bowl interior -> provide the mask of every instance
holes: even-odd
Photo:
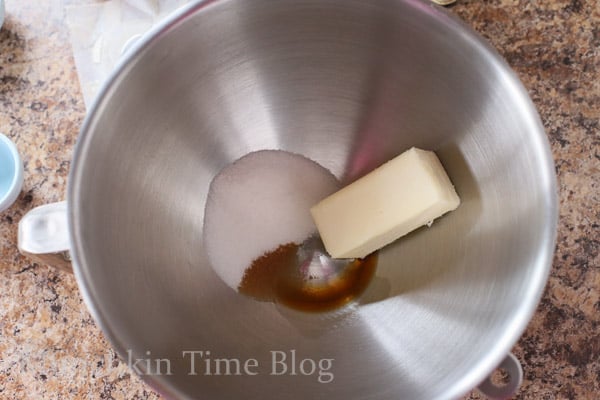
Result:
[[[522,332],[539,299],[549,270],[556,220],[556,199],[553,169],[543,129],[524,89],[500,57],[475,35],[443,10],[421,1],[256,1],[205,1],[187,9],[137,46],[104,90],[82,129],[72,169],[69,191],[71,229],[76,274],[86,301],[121,357],[146,360],[135,367],[156,389],[174,397],[262,398],[276,392],[282,397],[451,399],[474,387],[506,354]],[[381,251],[377,275],[360,302],[340,312],[315,315],[299,313],[239,296],[219,280],[208,263],[202,244],[203,213],[209,182],[221,168],[248,152],[261,149],[281,149],[299,153],[329,168],[342,182],[350,182],[413,145],[436,151],[463,201],[458,209],[427,228],[420,229]],[[211,358],[257,360],[256,374],[206,374]],[[332,359],[332,382],[319,380],[318,360]],[[305,358],[316,362],[313,373],[291,372]],[[211,353],[196,356],[196,375],[190,373],[193,350]]]

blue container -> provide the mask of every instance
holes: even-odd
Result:
[[[2,26],[4,21],[5,11],[5,7],[4,0],[0,0],[0,29]]]
[[[7,210],[17,198],[21,190],[23,182],[23,164],[16,147],[10,139],[4,135],[0,133],[0,212]]]

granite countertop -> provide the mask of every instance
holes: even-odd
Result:
[[[85,112],[64,18],[64,3],[91,3],[95,0],[54,0],[38,1],[6,0],[6,21],[0,32],[0,131],[13,139],[24,158],[25,176],[23,191],[15,204],[0,216],[0,398],[53,398],[156,399],[160,398],[119,360],[86,309],[72,275],[38,264],[19,254],[16,247],[17,224],[21,217],[34,206],[64,199],[71,155]],[[596,399],[600,390],[600,262],[599,254],[600,186],[600,9],[597,0],[459,0],[451,9],[490,41],[508,61],[523,81],[540,113],[551,145],[559,181],[560,215],[557,246],[551,274],[542,300],[526,331],[513,350],[524,366],[525,379],[517,399]],[[476,399],[482,398],[474,391],[465,398]]]

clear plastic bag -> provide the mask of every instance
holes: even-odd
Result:
[[[112,0],[104,2],[73,5],[66,5],[65,17],[69,29],[71,42],[79,79],[86,107],[90,106],[104,82],[113,70],[127,48],[135,39],[140,37],[163,19],[180,7],[190,2],[190,0]]]

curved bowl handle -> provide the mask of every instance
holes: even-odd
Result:
[[[19,221],[18,232],[18,248],[21,253],[39,262],[53,266],[68,272],[72,272],[69,251],[70,246],[67,215],[67,202],[61,202],[40,206],[31,210]]]
[[[522,383],[523,377],[523,371],[519,360],[510,352],[498,367],[499,369],[503,369],[508,375],[509,382],[502,386],[498,386],[492,382],[490,374],[478,387],[478,390],[487,397],[492,400],[505,400],[514,396]]]

